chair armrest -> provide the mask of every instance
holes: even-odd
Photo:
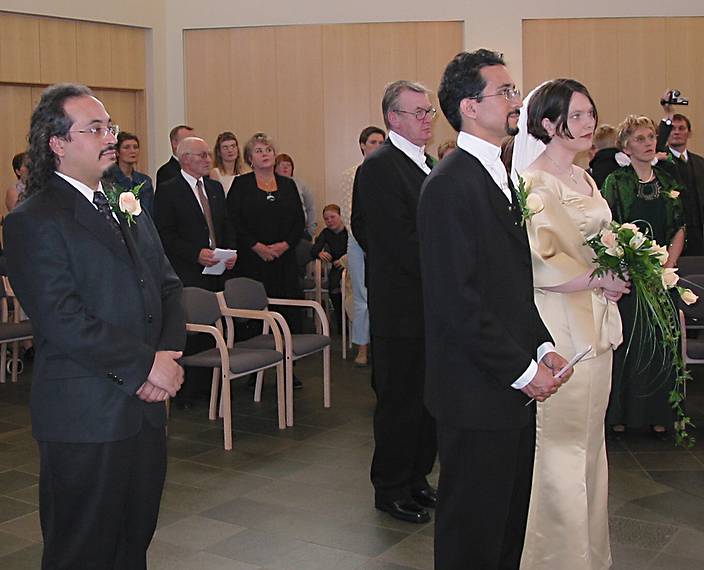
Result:
[[[277,324],[278,319],[276,317],[277,313],[271,311],[267,311],[247,309],[234,309],[227,306],[223,291],[216,294],[222,315],[227,318],[237,317],[242,318],[261,320],[269,325],[274,336],[275,344],[275,349],[279,352],[283,353],[286,345],[281,333]]]
[[[214,338],[221,357],[221,361],[225,370],[229,371],[229,353],[221,331],[216,326],[186,323],[186,330],[190,332],[196,332],[208,334]]]
[[[321,324],[324,335],[330,337],[329,326],[327,318],[321,304],[315,301],[298,299],[269,298],[268,300],[270,305],[295,306],[306,307],[313,308]]]

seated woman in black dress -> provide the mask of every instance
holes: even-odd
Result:
[[[657,138],[655,125],[648,117],[629,115],[618,127],[618,147],[630,157],[631,164],[617,169],[606,177],[602,191],[611,208],[614,220],[620,223],[629,222],[635,223],[661,245],[667,246],[668,258],[665,267],[674,268],[682,252],[685,239],[685,231],[677,182],[664,165],[652,164],[656,151]],[[606,422],[618,433],[629,427],[651,427],[655,433],[665,432],[675,419],[667,397],[674,386],[674,376],[657,345],[657,340],[642,334],[644,324],[636,317],[635,292],[623,296],[619,302],[623,325],[623,343],[614,353],[611,394]]]
[[[252,168],[251,172],[236,177],[227,196],[228,215],[235,227],[239,249],[238,262],[234,270],[236,276],[247,277],[262,282],[269,297],[288,298],[294,299],[303,297],[298,277],[295,250],[304,230],[304,218],[301,201],[295,184],[291,178],[278,175],[274,173],[275,149],[271,140],[265,133],[256,133],[246,144],[244,151],[245,162]],[[301,332],[301,317],[299,308],[277,307],[286,319],[293,333]]]
[[[341,216],[341,208],[336,204],[329,204],[323,210],[323,218],[326,226],[317,237],[311,251],[311,259],[319,258],[323,262],[331,264],[328,274],[328,290],[335,312],[335,317],[338,330],[341,331],[342,322],[341,279],[343,266],[340,260],[347,252],[348,233]]]

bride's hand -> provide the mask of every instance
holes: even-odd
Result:
[[[622,279],[612,272],[608,272],[603,276],[598,279],[598,286],[603,289],[604,295],[607,299],[616,302],[620,299],[622,295],[630,292],[630,286],[628,280]],[[623,276],[628,279],[627,275]]]

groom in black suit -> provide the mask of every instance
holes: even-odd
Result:
[[[146,569],[146,552],[155,529],[166,467],[165,400],[175,395],[182,382],[182,370],[177,362],[185,341],[185,322],[180,303],[181,285],[165,256],[157,233],[148,215],[132,208],[133,220],[129,223],[120,206],[111,207],[101,185],[101,175],[114,163],[117,128],[101,103],[82,85],[59,85],[47,88],[32,115],[28,151],[32,166],[25,199],[6,219],[4,230],[9,278],[31,322],[37,349],[31,395],[32,434],[38,441],[40,460],[39,502],[44,548],[42,568],[102,568],[133,570]]]
[[[526,406],[531,397],[541,401],[556,391],[560,381],[552,377],[566,362],[554,350],[550,336],[534,306],[531,255],[516,196],[500,158],[500,142],[508,134],[515,134],[521,99],[499,53],[483,50],[458,54],[445,69],[438,95],[445,116],[458,133],[458,150],[441,162],[424,183],[418,209],[418,222],[425,315],[427,356],[426,402],[437,422],[439,455],[441,468],[435,529],[435,567],[442,570],[506,570],[519,568],[529,502],[534,448],[534,404]]]
[[[390,137],[357,169],[353,192],[352,225],[354,234],[367,255],[366,264],[372,347],[372,383],[378,400],[374,414],[375,451],[371,468],[371,478],[375,491],[375,507],[396,518],[415,523],[427,523],[431,518],[426,508],[435,508],[436,493],[425,478],[432,470],[436,454],[434,422],[423,402],[424,362],[424,333],[416,213],[420,188],[430,170],[431,159],[423,150],[432,135],[432,119],[436,115],[424,86],[408,81],[398,81],[387,86],[382,102],[382,111]]]

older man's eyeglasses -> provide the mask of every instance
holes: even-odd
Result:
[[[426,109],[420,108],[414,111],[408,111],[397,109],[393,112],[407,114],[414,116],[418,121],[423,121],[428,115],[432,119],[436,116],[437,112],[436,108],[431,107]]]
[[[106,138],[108,134],[112,134],[115,138],[119,135],[120,131],[119,125],[114,124],[107,126],[98,126],[90,127],[86,129],[78,130],[70,130],[69,132],[73,133],[90,134],[97,137],[102,138]]]
[[[519,89],[513,88],[504,88],[493,94],[481,94],[467,98],[472,99],[481,100],[481,99],[490,97],[503,96],[508,102],[517,101],[521,99],[521,93]]]
[[[205,151],[198,153],[190,152],[182,153],[185,155],[192,155],[204,160],[210,158],[213,154],[209,151]]]

